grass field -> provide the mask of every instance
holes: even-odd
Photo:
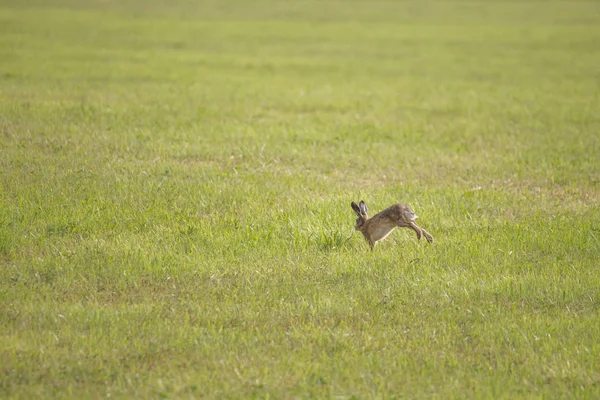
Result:
[[[331,1],[1,0],[0,17],[0,397],[5,398],[495,398],[600,398],[600,2],[591,1]],[[349,203],[363,198],[373,213],[397,202],[409,203],[436,240],[432,246],[405,229],[398,230],[372,251],[353,227],[355,218]]]

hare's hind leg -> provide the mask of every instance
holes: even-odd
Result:
[[[419,241],[422,237],[423,233],[422,229],[418,226],[412,221],[411,220],[408,224],[408,227],[412,229],[416,232]]]
[[[424,229],[422,227],[421,229],[426,239],[429,243],[433,243],[434,239],[432,235]]]
[[[430,243],[432,243],[434,239],[432,235],[428,232],[425,229],[421,228],[414,223],[414,221],[410,221],[409,226],[409,227],[415,231],[419,240],[421,239],[423,235],[425,236],[426,240]]]

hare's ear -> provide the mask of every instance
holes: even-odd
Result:
[[[367,215],[367,207],[365,203],[361,200],[359,204],[359,209],[362,214]]]
[[[352,202],[351,205],[352,208],[359,217],[361,214],[360,207],[354,202]]]

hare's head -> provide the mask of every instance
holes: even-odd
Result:
[[[360,230],[363,225],[367,220],[368,218],[367,211],[367,207],[362,199],[358,205],[354,202],[351,203],[351,206],[358,218],[357,217],[355,228],[356,230]]]

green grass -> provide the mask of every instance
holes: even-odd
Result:
[[[600,398],[600,4],[593,1],[256,1],[230,1],[2,0],[0,10],[0,398],[159,398]],[[397,230],[373,251],[354,229],[350,202],[364,199],[373,213],[399,201],[411,205],[436,243],[419,242],[409,230]]]

